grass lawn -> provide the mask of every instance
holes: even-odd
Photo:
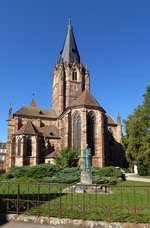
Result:
[[[118,184],[116,185],[118,186],[149,186],[150,188],[150,182],[145,182],[135,181],[127,180],[122,182]]]
[[[42,205],[41,210],[41,215],[46,216],[48,211],[49,203],[51,204],[51,216],[56,216],[76,218],[92,220],[113,221],[127,221],[134,222],[132,221],[144,222],[148,222],[148,201],[147,188],[139,188],[135,190],[133,187],[125,188],[121,188],[117,187],[113,189],[113,194],[87,194],[89,193],[81,194],[65,194],[60,197],[53,199],[53,200]],[[61,212],[59,209],[60,203],[61,201]]]
[[[19,200],[23,202],[20,211],[27,214],[32,215],[73,218],[92,220],[110,221],[147,222],[149,221],[150,213],[150,183],[142,182],[129,181],[125,181],[115,186],[111,186],[111,193],[101,194],[97,194],[95,189],[95,194],[83,193],[61,193],[62,189],[66,188],[68,185],[52,185],[41,183],[40,184],[34,183],[8,183],[4,183],[0,182],[0,199],[6,197],[15,201],[15,203],[19,193]]]

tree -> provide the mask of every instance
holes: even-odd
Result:
[[[62,148],[59,155],[56,155],[55,160],[56,161],[56,165],[59,165],[65,168],[68,167],[77,167],[78,163],[78,155],[79,157],[77,149],[70,147],[72,148]]]
[[[144,100],[142,104],[140,105],[134,110],[133,114],[130,114],[127,118],[127,120],[124,120],[125,128],[126,135],[123,138],[123,145],[126,152],[127,159],[130,164],[133,165],[135,164],[140,165],[144,165],[148,166],[150,163],[150,85],[146,87],[146,92],[144,95]]]

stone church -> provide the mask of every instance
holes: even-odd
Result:
[[[106,115],[106,111],[101,106],[91,93],[90,88],[90,78],[88,66],[83,64],[78,50],[70,19],[62,51],[60,53],[60,60],[54,64],[52,90],[52,109],[39,108],[33,96],[31,106],[23,106],[12,115],[12,109],[9,110],[8,127],[8,137],[6,163],[6,169],[16,166],[33,165],[47,162],[54,163],[54,158],[59,152],[61,148],[68,147],[73,147],[77,149],[79,154],[79,166],[82,162],[82,153],[87,143],[89,148],[91,148],[92,155],[91,160],[92,166],[99,167],[103,167],[107,165],[111,165],[125,167],[125,158],[121,144],[122,130],[120,115],[117,118],[117,122],[115,122],[111,116]]]

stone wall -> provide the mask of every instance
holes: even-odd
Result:
[[[46,217],[27,216],[23,215],[7,214],[9,215],[0,214],[0,220],[3,221],[7,221],[22,222],[27,223],[45,225],[52,225],[57,227],[66,226],[66,228],[69,227],[75,227],[98,228],[150,228],[150,224],[146,224],[128,223],[112,222],[112,223],[100,221],[86,221],[74,219],[70,219],[62,218],[62,219],[51,217],[50,218]]]

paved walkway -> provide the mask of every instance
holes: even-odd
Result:
[[[125,176],[126,174],[126,179],[129,180],[135,181],[146,182],[150,182],[150,178],[147,178],[137,177],[136,174],[132,173],[126,173]]]
[[[57,225],[55,226],[51,225],[37,224],[27,223],[15,222],[11,222],[1,223],[0,221],[0,228],[73,228],[73,225]],[[81,226],[78,227],[81,228]]]

